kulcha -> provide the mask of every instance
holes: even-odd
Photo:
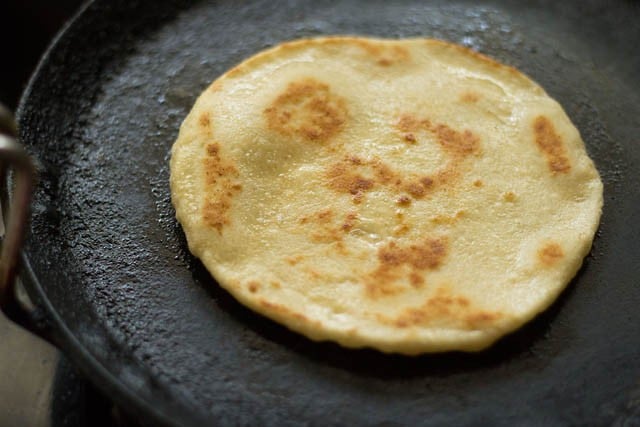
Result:
[[[314,340],[331,340],[347,347],[367,347],[410,355],[454,350],[479,351],[525,323],[549,306],[575,275],[589,251],[601,216],[603,185],[578,132],[561,107],[542,88],[519,71],[463,47],[432,39],[387,40],[355,37],[326,37],[288,42],[254,55],[220,77],[200,96],[182,126],[171,153],[171,197],[191,252],[202,261],[214,278],[242,304]]]

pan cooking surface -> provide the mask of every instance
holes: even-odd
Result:
[[[640,9],[632,2],[536,2],[524,9],[516,2],[361,2],[256,1],[251,2],[97,1],[91,4],[50,50],[29,87],[19,112],[22,137],[41,164],[41,180],[33,207],[32,224],[25,251],[33,274],[26,274],[27,286],[59,327],[59,338],[70,355],[119,400],[161,422],[193,424],[212,420],[221,425],[414,425],[511,425],[520,418],[550,425],[640,422],[640,306],[638,225],[640,148],[637,144],[640,98],[638,42],[640,38]],[[435,37],[466,45],[526,72],[560,102],[580,130],[605,184],[605,205],[600,230],[584,267],[556,304],[524,328],[481,354],[449,354],[412,358],[384,355],[368,350],[345,350],[334,344],[312,342],[242,307],[219,286],[190,254],[170,203],[168,159],[179,126],[201,91],[222,72],[256,52],[284,40],[325,34],[353,34],[386,37]]]

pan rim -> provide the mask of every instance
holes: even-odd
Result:
[[[68,327],[47,296],[41,283],[31,266],[29,259],[24,249],[20,253],[20,271],[18,277],[24,285],[28,295],[37,306],[44,309],[47,326],[53,324],[53,334],[56,347],[78,367],[89,381],[93,384],[106,396],[115,403],[137,416],[141,416],[157,425],[169,427],[179,427],[185,425],[185,419],[177,420],[185,417],[159,405],[155,405],[147,399],[141,397],[115,375],[106,368],[77,337]],[[18,124],[21,122],[42,70],[46,67],[59,45],[66,36],[90,10],[97,0],[87,0],[79,6],[77,10],[55,35],[41,56],[22,93],[16,111],[16,120]],[[7,182],[0,183],[6,189],[10,188]]]

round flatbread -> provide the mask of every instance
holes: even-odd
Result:
[[[579,134],[559,104],[522,73],[465,48],[441,41],[421,39],[387,40],[350,37],[331,37],[288,42],[253,56],[218,78],[199,98],[182,126],[171,157],[171,188],[173,204],[191,250],[224,288],[244,305],[314,340],[332,340],[348,347],[372,347],[382,351],[410,354],[454,350],[477,351],[524,324],[551,304],[576,273],[589,250],[602,212],[602,183]]]

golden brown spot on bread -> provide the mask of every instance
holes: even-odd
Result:
[[[409,276],[410,281],[411,285],[415,288],[421,288],[424,283],[424,277],[421,275],[415,272],[411,272]]]
[[[410,57],[409,51],[405,48],[400,46],[394,46],[391,48],[385,49],[380,53],[376,63],[381,66],[386,67],[400,63],[406,62]]]
[[[403,114],[400,118],[396,126],[400,131],[410,133],[408,132],[413,132],[422,129],[426,128],[427,130],[431,123],[427,121],[423,122],[419,121],[416,116],[407,114]]]
[[[353,170],[348,163],[354,164],[350,160],[347,162],[340,162],[333,165],[326,171],[325,175],[328,180],[328,186],[337,192],[346,193],[356,196],[360,196],[366,191],[372,188],[374,183],[371,179],[367,179]]]
[[[479,137],[467,129],[461,132],[455,130],[444,124],[439,124],[431,128],[431,130],[437,137],[439,143],[446,151],[453,155],[467,155],[476,152],[479,148]]]
[[[251,293],[255,293],[260,289],[260,285],[259,283],[255,281],[251,281],[248,285],[248,289]]]
[[[516,198],[516,194],[514,192],[510,191],[507,192],[503,194],[503,199],[508,202],[515,202]]]
[[[388,185],[393,184],[397,185],[401,183],[401,179],[398,173],[394,171],[387,165],[380,160],[381,159],[374,158],[369,164],[373,172],[373,175],[378,182],[383,185]]]
[[[406,235],[410,230],[410,226],[407,224],[401,224],[393,229],[393,235],[394,237],[398,237]]]
[[[401,132],[406,133],[416,132],[421,130],[429,132],[436,136],[437,141],[446,152],[453,156],[465,156],[478,152],[480,147],[480,140],[478,136],[469,130],[458,131],[445,124],[439,124],[433,123],[427,118],[420,119],[414,115],[410,114],[402,114],[399,119],[396,126]]]
[[[434,182],[432,178],[428,177],[423,177],[410,182],[404,186],[404,190],[408,192],[412,196],[416,199],[422,198],[432,189]]]
[[[307,273],[314,279],[320,279],[322,276],[319,272],[310,267],[308,267],[303,270]]]
[[[394,318],[381,317],[381,320],[401,328],[417,326],[434,326],[453,327],[468,330],[472,330],[481,329],[490,325],[502,317],[501,313],[491,312],[474,307],[466,297],[452,295],[442,288],[439,288],[434,295],[429,298],[420,306],[406,309]]]
[[[354,165],[361,165],[363,164],[363,160],[360,158],[354,155],[348,155],[345,160]]]
[[[220,233],[222,232],[222,228],[229,223],[229,219],[226,214],[226,213],[230,207],[230,203],[227,200],[217,201],[205,200],[202,210],[202,216],[205,224],[216,229]]]
[[[379,185],[395,191],[405,191],[417,198],[423,198],[434,182],[430,177],[408,177],[413,180],[405,185],[401,175],[377,158],[366,160],[352,156],[348,156],[343,160],[332,165],[325,171],[326,183],[328,187],[338,192],[352,195],[354,203],[360,203],[365,193]],[[407,196],[401,196],[399,203],[406,205],[408,200]]]
[[[206,144],[206,155],[203,161],[204,163],[205,184],[210,185],[216,184],[220,180],[224,181],[220,187],[223,191],[236,190],[239,184],[231,181],[231,178],[235,178],[238,177],[238,171],[234,164],[230,162],[222,160],[219,154],[220,146],[216,143]]]
[[[484,185],[483,181],[478,179],[479,180],[475,180],[473,183],[474,186],[480,188],[478,187],[482,187]]]
[[[319,243],[335,243],[342,245],[341,241],[345,233],[351,231],[358,221],[358,216],[356,212],[351,212],[347,213],[342,221],[336,219],[334,213],[329,209],[303,216],[299,221],[300,224],[312,224],[309,234],[312,241]],[[340,250],[342,248],[336,247]]]
[[[396,202],[397,204],[401,206],[407,206],[411,204],[411,199],[408,197],[404,195],[403,194]]]
[[[264,112],[269,128],[284,136],[296,136],[314,142],[324,142],[330,139],[342,130],[348,115],[345,100],[339,96],[331,92],[328,85],[311,78],[307,78],[289,84],[283,93],[278,96]]]
[[[560,260],[564,255],[563,251],[560,245],[554,242],[550,242],[545,245],[539,250],[537,254],[539,262],[546,267],[550,267]]]
[[[403,291],[407,287],[399,283],[403,271],[409,270],[410,287],[415,287],[416,278],[410,274],[423,276],[425,270],[435,270],[443,263],[447,253],[447,239],[442,238],[428,238],[419,243],[402,247],[392,241],[378,250],[378,266],[375,270],[365,277],[365,286],[366,294],[372,298],[394,295]]]
[[[209,112],[205,112],[201,114],[199,118],[199,122],[200,126],[207,128],[209,128],[211,123],[209,114],[207,113]]]
[[[218,156],[219,151],[220,147],[219,144],[215,143],[210,143],[212,144],[207,144],[206,147],[207,155],[210,156]]]
[[[380,268],[393,268],[405,264],[409,265],[416,269],[422,270],[429,269],[435,269],[441,265],[447,252],[447,246],[446,239],[442,238],[431,239],[429,238],[418,244],[413,244],[407,247],[400,247],[395,242],[391,242],[378,250],[378,259],[380,263]]]
[[[399,63],[405,62],[410,59],[410,55],[409,50],[402,46],[394,45],[396,46],[388,46],[388,45],[372,43],[365,40],[352,39],[354,44],[364,50],[366,54],[373,58],[376,64],[381,66],[386,67]]]
[[[420,199],[426,196],[432,191],[449,187],[460,175],[461,164],[468,156],[480,153],[480,137],[469,130],[458,131],[445,124],[434,123],[427,118],[420,118],[414,114],[401,114],[394,126],[402,133],[403,138],[410,134],[415,138],[415,143],[419,143],[419,133],[428,133],[434,136],[438,144],[449,157],[443,168],[437,171],[433,175],[418,177],[414,176],[409,179],[405,179],[401,189],[416,199]]]
[[[351,230],[354,226],[356,222],[357,218],[357,213],[353,212],[349,212],[351,213],[348,213],[341,227],[341,229],[345,232],[347,232]]]
[[[449,225],[454,224],[466,215],[464,210],[459,210],[456,214],[452,216],[444,215],[437,215],[431,218],[430,217],[430,222],[440,225]]]
[[[484,311],[477,311],[467,315],[464,319],[468,329],[473,330],[479,330],[491,325],[492,324],[502,317],[499,313]]]
[[[317,324],[317,321],[312,321],[307,317],[301,313],[291,310],[287,306],[276,303],[271,302],[264,299],[259,299],[258,304],[269,311],[276,313],[280,315],[287,315],[306,323],[310,323]]]
[[[309,318],[303,314],[296,311],[290,310],[287,306],[262,299],[258,299],[258,304],[268,311],[276,314],[280,316],[285,316],[294,318],[303,323],[309,323],[317,327],[321,326],[319,321],[313,320]]]
[[[471,91],[468,91],[463,93],[460,97],[460,101],[464,103],[475,103],[480,99],[480,95],[476,93]]]
[[[533,127],[536,144],[546,157],[548,166],[553,175],[560,173],[568,173],[571,168],[567,153],[561,138],[556,132],[552,123],[546,116],[539,116],[534,119]]]
[[[404,114],[399,119],[395,126],[402,131],[427,131],[433,134],[439,144],[446,153],[450,155],[451,160],[445,164],[444,168],[438,171],[432,176],[409,174],[405,177],[378,158],[365,159],[352,155],[346,155],[344,159],[328,167],[325,171],[326,185],[337,192],[352,195],[352,200],[356,203],[361,202],[365,193],[379,185],[396,192],[406,192],[415,199],[422,199],[434,190],[448,186],[460,176],[459,164],[466,157],[479,151],[480,145],[479,137],[469,130],[460,132],[442,124],[433,124],[429,119],[419,119],[414,115]],[[399,199],[400,204],[408,204],[408,199],[406,195]]]
[[[305,258],[301,255],[297,255],[295,256],[286,257],[285,260],[288,264],[292,266],[296,265]]]
[[[404,140],[412,144],[418,143],[417,142],[417,140],[414,134],[409,132],[404,134],[403,137]]]
[[[281,286],[280,282],[276,281],[271,281],[270,284],[272,288],[276,289],[280,289],[281,287]]]
[[[318,222],[322,223],[326,223],[330,222],[333,217],[333,212],[329,209],[319,211],[316,215]]]
[[[229,219],[226,212],[230,209],[233,196],[240,191],[242,187],[236,181],[239,176],[237,169],[233,163],[223,160],[220,155],[220,145],[216,143],[210,143],[205,146],[206,155],[203,161],[204,168],[205,186],[207,194],[202,206],[202,218],[205,224],[216,229],[220,234],[225,225],[229,224]]]

